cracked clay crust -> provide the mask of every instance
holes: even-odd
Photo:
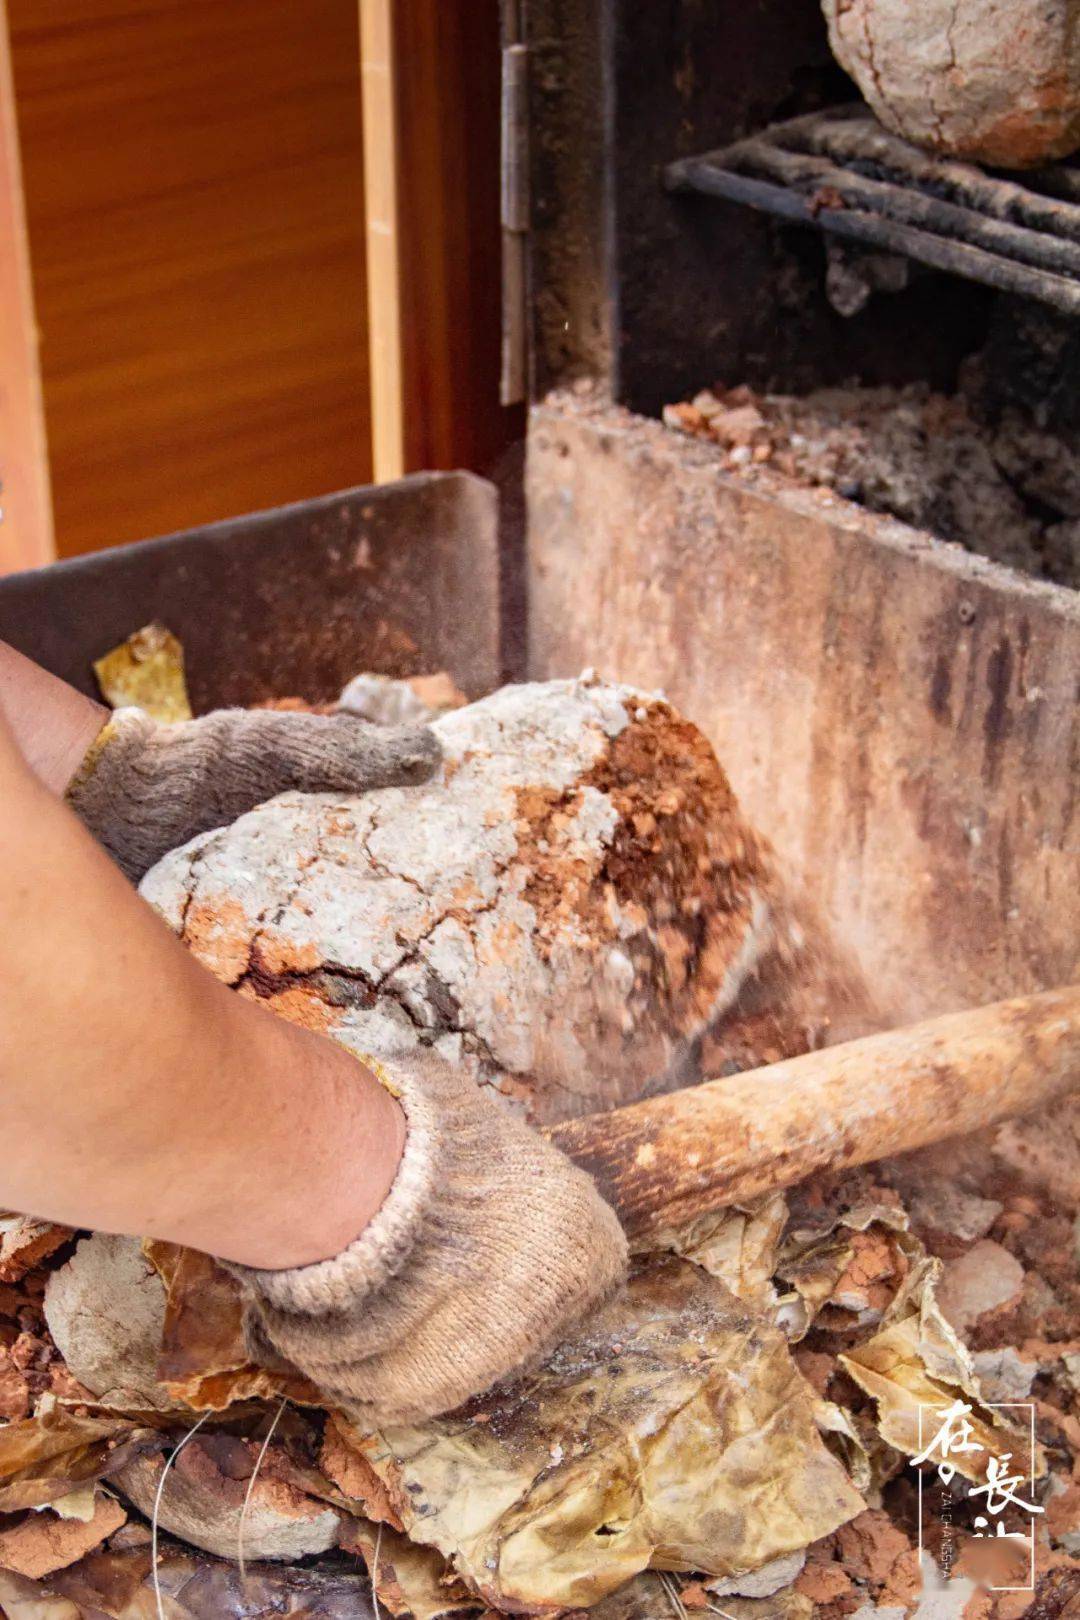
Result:
[[[145,879],[141,890],[205,965],[228,985],[309,1027],[330,1033],[357,1052],[389,1056],[423,1043],[466,1065],[541,1123],[628,1101],[672,1072],[693,1038],[733,1001],[769,938],[768,852],[744,822],[707,739],[660,698],[585,679],[510,687],[436,722],[446,761],[440,777],[418,788],[378,790],[361,799],[287,794],[167,856]]]

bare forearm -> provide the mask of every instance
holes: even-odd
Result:
[[[63,806],[26,770],[0,721],[0,1136],[6,1145],[0,1170],[0,1204],[76,1225],[163,1237],[262,1268],[300,1264],[335,1253],[355,1236],[380,1204],[396,1170],[405,1128],[397,1106],[358,1063],[327,1041],[294,1028],[226,991],[189,957]]]
[[[54,793],[62,794],[108,715],[108,711],[23,656],[5,643],[0,641],[0,718],[6,721],[18,749],[39,780]]]

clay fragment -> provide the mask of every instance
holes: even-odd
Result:
[[[715,1579],[707,1583],[706,1590],[719,1597],[768,1598],[795,1582],[805,1563],[805,1553],[800,1550],[773,1560],[748,1574]]]
[[[904,1586],[918,1586],[918,1571],[915,1550],[908,1538],[881,1509],[869,1509],[836,1532],[835,1542],[845,1570],[851,1577],[865,1584],[875,1597],[887,1602],[886,1593],[893,1595]]]
[[[754,393],[742,386],[724,391],[724,408],[695,420],[684,415],[685,407],[665,408],[664,419],[673,429],[713,445],[724,471],[774,498],[782,487],[802,486],[826,507],[849,501],[871,512],[884,513],[1023,572],[1075,587],[1080,583],[1080,531],[1075,430],[1040,430],[1015,408],[988,415],[973,368],[958,380],[958,393],[936,393],[924,382],[884,388],[853,383],[816,389],[807,394]],[[735,401],[753,401],[763,423],[754,449],[732,442],[724,428]],[[859,255],[857,274],[847,260],[849,287],[860,286],[864,302],[870,295],[866,257]],[[835,245],[826,285],[831,297],[837,292]]]
[[[972,1363],[982,1391],[987,1400],[994,1403],[1023,1401],[1029,1397],[1033,1381],[1039,1371],[1038,1361],[1023,1359],[1012,1346],[1005,1346],[998,1349],[978,1352],[972,1356]]]
[[[260,1445],[222,1432],[197,1436],[178,1454],[167,1478],[160,1502],[159,1521],[163,1528],[190,1544],[229,1560],[238,1557],[240,1522],[246,1492]],[[245,1558],[289,1561],[329,1550],[335,1543],[341,1522],[340,1513],[274,1476],[272,1469],[257,1476],[244,1526],[243,1543]],[[160,1456],[138,1458],[117,1473],[114,1482],[143,1514],[150,1516],[165,1459]]]
[[[28,1514],[17,1523],[0,1530],[0,1567],[31,1579],[39,1579],[71,1565],[127,1522],[125,1510],[115,1498],[104,1492],[97,1492],[90,1519],[62,1518],[49,1510]]]
[[[157,1275],[142,1254],[138,1240],[103,1234],[93,1234],[79,1241],[70,1259],[49,1277],[44,1304],[47,1326],[70,1372],[90,1391],[108,1405],[123,1409],[144,1408],[167,1410],[174,1403],[155,1375],[165,1311],[165,1292]]]
[[[977,1242],[962,1255],[945,1263],[943,1276],[937,1291],[938,1306],[958,1333],[965,1334],[987,1314],[1005,1310],[1019,1299],[1024,1285],[1024,1270],[1015,1257],[993,1240],[984,1239]]]
[[[364,1434],[353,1427],[341,1414],[332,1412],[328,1416],[319,1458],[321,1469],[339,1489],[362,1504],[364,1517],[375,1524],[384,1523],[397,1532],[403,1528],[401,1520],[393,1505],[389,1491],[363,1454]]]
[[[920,1227],[935,1233],[955,1237],[966,1244],[987,1236],[1003,1207],[1000,1202],[968,1193],[943,1177],[934,1177],[927,1180],[919,1189],[910,1206],[912,1220]]]
[[[353,713],[373,723],[390,725],[423,724],[436,719],[441,714],[464,705],[468,701],[447,672],[401,679],[365,672],[354,677],[343,689],[337,704],[338,709]]]
[[[0,1419],[9,1420],[25,1417],[29,1409],[30,1394],[28,1382],[23,1372],[12,1360],[8,1351],[0,1346]]]
[[[66,1242],[73,1234],[71,1228],[23,1216],[14,1215],[0,1217],[0,1283],[18,1282],[29,1271]]]

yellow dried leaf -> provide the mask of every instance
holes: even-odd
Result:
[[[1026,1442],[997,1411],[986,1408],[968,1350],[939,1310],[934,1291],[942,1270],[940,1260],[927,1257],[914,1267],[876,1334],[838,1358],[849,1374],[877,1403],[877,1428],[888,1444],[912,1458],[920,1455],[935,1437],[949,1409],[960,1399],[970,1406],[971,1437],[981,1450],[953,1453],[948,1459],[970,1482],[985,1482],[988,1458],[1018,1453],[1026,1458]],[[1036,1472],[1043,1472],[1044,1463],[1037,1447]]]
[[[767,1305],[776,1299],[771,1279],[776,1267],[778,1246],[787,1218],[787,1205],[783,1193],[773,1193],[747,1203],[704,1214],[682,1229],[663,1231],[649,1239],[649,1251],[670,1251],[698,1265],[725,1284],[736,1297],[748,1303]]]
[[[875,1476],[871,1459],[851,1415],[845,1408],[831,1401],[819,1399],[814,1406],[815,1421],[830,1450],[840,1458],[856,1489],[865,1495],[879,1483]]]
[[[387,1487],[410,1539],[441,1551],[470,1588],[495,1607],[536,1613],[591,1605],[648,1567],[727,1575],[755,1569],[828,1533],[862,1510],[864,1502],[816,1430],[813,1393],[797,1371],[781,1333],[696,1266],[671,1257],[657,1257],[635,1267],[628,1289],[534,1374],[429,1424],[389,1429],[363,1442],[365,1454]]]
[[[165,626],[155,622],[136,631],[123,642],[95,662],[93,667],[103,699],[114,709],[131,706],[139,708],[156,720],[173,723],[192,719],[186,682],[183,646]]]
[[[62,1497],[54,1499],[50,1505],[51,1511],[63,1519],[75,1519],[86,1523],[92,1518],[97,1507],[99,1494],[95,1482],[90,1482],[79,1487]]]
[[[395,1616],[411,1616],[413,1620],[437,1620],[438,1616],[479,1608],[478,1602],[459,1582],[447,1577],[445,1560],[432,1548],[416,1544],[384,1524],[377,1526],[359,1519],[352,1524],[340,1543],[344,1550],[360,1554],[370,1575],[375,1594],[382,1606]]]

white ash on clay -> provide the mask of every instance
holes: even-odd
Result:
[[[221,980],[361,1052],[387,1055],[428,1043],[496,1084],[541,1123],[636,1099],[647,1082],[680,1083],[679,1058],[711,1021],[730,1007],[771,941],[770,862],[764,844],[743,821],[726,778],[704,736],[660,698],[586,678],[511,687],[435,721],[446,762],[435,780],[417,788],[374,791],[361,799],[287,794],[168,856],[145,878],[141,892]]]

